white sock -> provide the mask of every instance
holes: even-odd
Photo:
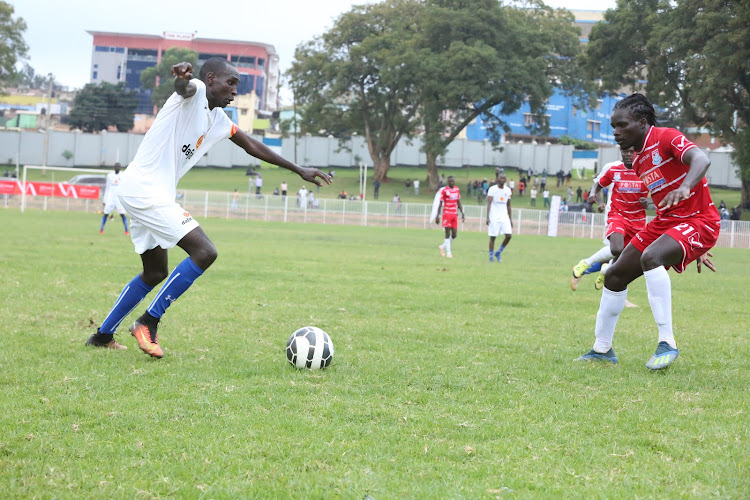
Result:
[[[596,318],[595,335],[596,339],[593,348],[595,351],[603,354],[607,352],[612,348],[612,344],[614,332],[620,314],[624,308],[627,295],[627,289],[620,292],[615,292],[604,287],[602,293],[599,310]]]
[[[612,259],[613,255],[611,251],[609,246],[604,246],[599,250],[591,256],[589,258],[585,259],[586,263],[590,266],[596,262],[600,262],[604,263]]]
[[[673,332],[671,304],[671,281],[667,270],[662,266],[644,272],[649,302],[651,306],[653,316],[657,325],[659,334],[659,342],[665,341],[671,346],[676,348],[676,343]]]
[[[443,247],[447,253],[451,253],[451,238],[446,238],[444,241]]]

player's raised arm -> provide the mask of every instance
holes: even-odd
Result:
[[[172,66],[172,72],[175,76],[174,87],[177,94],[184,98],[188,98],[194,95],[197,91],[197,86],[193,83],[191,83],[193,67],[189,62],[182,62]]]
[[[683,200],[687,199],[690,195],[690,192],[705,175],[711,163],[707,155],[697,147],[693,147],[684,154],[682,161],[690,167],[681,185],[676,189],[666,194],[658,206],[667,209]]]
[[[232,142],[244,149],[249,154],[254,157],[289,170],[297,174],[306,181],[311,182],[319,186],[322,184],[318,178],[327,184],[331,184],[332,181],[329,175],[315,168],[303,167],[296,164],[286,159],[269,148],[265,145],[251,137],[239,129],[231,138]]]

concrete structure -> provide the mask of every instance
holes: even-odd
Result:
[[[93,45],[90,78],[92,83],[108,82],[112,83],[125,82],[128,88],[137,91],[139,102],[136,113],[152,114],[153,106],[150,100],[150,92],[141,88],[140,74],[145,69],[157,65],[166,50],[173,47],[185,48],[199,52],[199,63],[216,56],[228,59],[238,68],[241,80],[237,90],[240,95],[254,93],[258,99],[258,109],[261,113],[269,114],[275,111],[278,105],[278,86],[280,78],[279,58],[273,45],[256,42],[198,38],[192,33],[181,33],[165,32],[161,35],[150,35],[92,31],[87,32],[93,36]]]

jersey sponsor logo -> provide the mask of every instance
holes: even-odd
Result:
[[[663,161],[662,157],[660,156],[659,151],[656,149],[652,151],[652,162],[654,166],[656,166],[660,165]]]
[[[193,219],[190,213],[186,211],[183,214],[184,217],[186,217],[182,222],[181,224],[184,225],[193,220]]]
[[[188,145],[183,145],[182,150],[186,158],[184,159],[190,159],[193,155],[195,151],[195,149],[191,149],[191,144],[186,144]]]
[[[673,147],[679,151],[681,151],[691,144],[690,141],[688,141],[686,137],[682,135],[681,135],[674,138],[671,143]]]
[[[197,150],[201,145],[205,137],[205,135],[201,135],[201,136],[196,143],[195,149]]]
[[[656,188],[666,183],[665,179],[658,168],[655,168],[644,176],[642,179],[648,190],[651,191]]]
[[[698,248],[702,249],[704,246],[700,240],[700,234],[695,232],[691,233],[688,237],[688,241],[693,249]]]

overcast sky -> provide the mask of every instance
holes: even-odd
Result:
[[[279,56],[282,73],[289,68],[297,45],[327,31],[336,18],[356,5],[376,2],[372,0],[243,0],[236,2],[212,2],[185,0],[178,2],[159,0],[133,0],[111,3],[106,0],[4,0],[14,6],[16,17],[21,17],[28,23],[24,38],[29,48],[29,63],[38,74],[53,73],[60,84],[78,88],[89,82],[93,38],[86,30],[158,35],[165,31],[190,33],[196,31],[199,37],[263,42],[274,46]],[[586,10],[603,10],[616,7],[616,0],[546,0],[551,7]]]

